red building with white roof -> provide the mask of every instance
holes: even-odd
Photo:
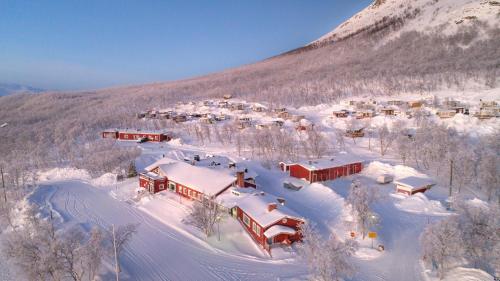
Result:
[[[311,183],[332,180],[337,178],[354,174],[361,172],[362,168],[362,161],[351,159],[345,156],[340,156],[330,159],[324,159],[312,160],[295,163],[290,163],[280,162],[280,168],[284,171],[289,171],[291,177],[293,177],[305,180]]]
[[[233,192],[240,195],[230,197],[223,197],[225,207],[229,207],[231,215],[237,219],[255,242],[268,252],[270,253],[273,246],[282,245],[289,245],[297,241],[300,241],[302,237],[299,231],[300,225],[304,223],[304,219],[302,218],[286,206],[284,200],[263,192],[241,193],[234,189]]]
[[[213,168],[200,167],[166,158],[164,158],[145,168],[146,172],[140,174],[139,179],[139,185],[152,193],[156,193],[165,190],[171,191],[192,199],[201,200],[202,196],[209,198],[214,198],[226,190],[230,187],[242,182],[244,183],[244,179],[238,180],[235,176]],[[243,177],[243,173],[238,173],[238,177]]]
[[[127,129],[123,130],[115,129],[110,129],[102,132],[102,138],[109,138],[121,140],[131,140],[136,141],[140,139],[146,139],[147,141],[156,142],[168,141],[172,138],[169,133],[165,131],[151,131],[131,130]]]

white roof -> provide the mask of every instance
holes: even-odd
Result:
[[[264,232],[264,236],[268,238],[271,238],[279,234],[283,234],[282,233],[286,234],[290,234],[292,235],[296,233],[297,231],[294,229],[290,227],[281,225],[275,225],[273,226],[272,226]]]
[[[320,170],[325,169],[342,166],[350,164],[362,162],[362,161],[352,155],[344,154],[339,154],[331,158],[325,158],[313,160],[298,162],[298,164],[309,170]]]
[[[162,158],[158,160],[157,161],[150,165],[145,167],[144,169],[149,172],[150,171],[162,164],[166,164],[178,162],[179,161],[174,160],[170,158]]]
[[[167,158],[163,158],[156,163],[147,167],[150,170],[156,167],[159,167],[159,174],[167,177],[170,182],[170,180],[177,183],[188,187],[208,195],[216,195],[235,182],[236,178],[223,172],[209,168],[193,166],[187,163],[172,160]]]
[[[300,219],[300,216],[285,206],[281,205],[277,200],[277,197],[273,196],[269,194],[261,195],[261,193],[254,193],[256,194],[245,196],[235,204],[260,225],[264,228],[276,222],[285,218],[295,218]],[[277,203],[277,208],[269,212],[268,209],[268,205],[272,203]]]
[[[159,179],[164,178],[156,174],[151,172],[147,172],[147,173],[142,174],[150,178],[155,179]]]
[[[397,185],[405,187],[411,190],[421,189],[422,188],[434,185],[435,184],[431,179],[425,178],[421,178],[413,176],[409,176],[411,177],[407,177],[396,180],[393,182]]]

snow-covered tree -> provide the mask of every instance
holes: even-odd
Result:
[[[498,206],[492,205],[475,204],[465,201],[459,201],[453,205],[458,214],[457,220],[462,244],[465,249],[464,256],[474,267],[479,267],[487,271],[491,272],[491,268],[495,266],[491,264],[498,256],[491,251],[500,244],[500,210]]]
[[[222,219],[225,214],[220,204],[213,200],[203,197],[202,197],[201,201],[196,201],[193,205],[190,213],[184,221],[187,223],[192,225],[199,229],[204,233],[207,238],[214,233],[214,227],[217,222]]]
[[[135,177],[138,175],[135,164],[135,161],[131,161],[128,169],[128,174],[126,175],[130,178]]]
[[[490,150],[483,149],[481,152],[480,158],[478,166],[478,181],[481,189],[485,191],[488,197],[489,202],[494,199],[500,204],[500,158],[498,153]]]
[[[379,144],[380,152],[381,156],[384,156],[387,152],[388,149],[391,145],[394,140],[394,134],[388,129],[387,124],[384,123],[383,125],[378,127],[377,129],[377,133],[379,140]]]
[[[449,268],[452,265],[459,259],[464,251],[464,247],[463,247],[457,220],[454,218],[449,219],[445,219],[436,223],[427,226],[421,236],[421,241],[424,261],[438,271],[439,277],[442,279]]]
[[[115,258],[117,270],[118,272],[121,271],[120,267],[120,263],[119,261],[126,246],[137,232],[140,224],[133,223],[122,225],[115,228],[114,229],[114,225],[111,229],[108,229],[108,244],[112,245],[112,250],[109,254]]]
[[[346,199],[346,204],[350,206],[352,214],[358,227],[360,232],[362,233],[363,239],[366,237],[367,233],[379,223],[379,218],[377,214],[373,212],[370,205],[377,200],[377,194],[374,189],[373,189],[361,184],[359,181],[354,181],[351,185],[348,197]]]
[[[342,242],[333,234],[326,240],[321,237],[314,224],[306,223],[301,226],[301,233],[303,236],[303,242],[298,246],[300,255],[306,260],[312,279],[319,281],[336,281],[348,277],[352,277],[355,272],[355,267],[351,259],[358,247],[357,241],[350,239]]]

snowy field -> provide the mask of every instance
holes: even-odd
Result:
[[[39,189],[30,196],[30,200],[38,204],[50,206],[68,224],[81,224],[88,227],[93,223],[105,227],[134,222],[140,223],[139,232],[133,239],[123,261],[125,280],[303,280],[307,274],[305,266],[296,258],[295,249],[285,249],[272,258],[258,248],[234,219],[228,218],[221,227],[221,242],[212,236],[207,242],[198,230],[182,223],[181,219],[187,215],[191,202],[168,192],[145,196],[138,202],[133,200],[138,189],[137,178],[117,183],[108,174],[93,180],[84,172],[77,170],[56,170],[42,174],[43,181]],[[359,269],[353,280],[425,280],[419,260],[418,238],[425,225],[448,214],[440,203],[446,198],[439,189],[413,198],[394,195],[394,184],[380,185],[375,182],[378,170],[393,169],[398,177],[419,172],[412,169],[376,162],[369,165],[365,171],[355,177],[370,185],[382,195],[383,199],[373,207],[381,217],[381,224],[378,231],[379,238],[374,245],[382,244],[386,247],[383,253],[371,249],[371,241],[367,238],[356,255],[356,263]],[[348,233],[341,221],[346,216],[343,203],[353,178],[349,177],[329,182],[325,185],[317,183],[305,186],[301,191],[290,191],[282,188],[281,182],[288,176],[276,169],[268,170],[255,163],[247,163],[260,174],[256,183],[265,191],[286,198],[288,206],[308,219],[317,222],[324,235],[333,230],[346,239]],[[146,144],[142,157],[137,160],[138,166],[165,153],[181,155],[190,151],[163,144],[161,150],[158,145]]]
[[[43,171],[39,176],[40,186],[28,197],[29,201],[53,210],[66,226],[77,224],[88,230],[94,225],[105,227],[130,223],[140,223],[139,230],[127,248],[122,262],[123,280],[307,280],[307,269],[303,261],[298,258],[295,246],[274,249],[272,256],[258,247],[235,219],[228,217],[220,225],[220,241],[217,234],[207,239],[199,230],[182,222],[189,212],[192,202],[167,191],[138,197],[138,177],[117,182],[115,174],[105,174],[98,178],[92,178],[86,171],[66,168]],[[391,174],[397,179],[410,176],[427,177],[421,171],[402,165],[395,156],[390,154],[383,157],[376,151],[368,150],[367,137],[355,141],[347,138],[345,152],[361,159],[365,162],[364,170],[359,174],[323,183],[304,184],[302,190],[294,191],[283,188],[283,181],[292,179],[276,167],[267,169],[258,162],[237,156],[235,148],[216,145],[196,146],[189,140],[175,140],[162,144],[125,142],[120,145],[141,147],[142,153],[136,161],[136,167],[140,171],[163,156],[182,161],[186,156],[212,154],[240,163],[258,174],[257,185],[260,190],[284,198],[288,207],[305,218],[316,223],[322,235],[327,237],[332,231],[342,239],[349,239],[351,230],[345,222],[351,219],[344,203],[353,180],[358,180],[372,189],[380,198],[372,207],[379,216],[381,222],[376,231],[379,237],[375,240],[357,238],[361,246],[354,258],[357,269],[353,280],[363,281],[402,280],[430,280],[421,263],[419,236],[427,225],[451,214],[444,208],[447,197],[447,188],[437,185],[427,192],[410,197],[395,194],[395,184],[378,184],[375,179],[382,174]],[[335,129],[345,129],[346,120],[335,120],[330,117],[332,110],[347,108],[340,104],[290,109],[290,113],[303,115],[326,134],[333,134]],[[489,134],[499,130],[499,122],[495,119],[478,122],[472,116],[458,115],[453,118],[441,121],[452,127],[479,134]],[[450,273],[446,280],[492,280],[490,276],[480,270],[458,269]],[[413,121],[400,117],[377,116],[371,119],[372,124],[385,123],[390,127],[398,120],[411,127]],[[265,122],[273,119],[258,113],[247,113],[252,120]],[[371,247],[381,245],[385,247],[383,253]],[[113,279],[109,269],[102,279]],[[190,104],[176,108],[189,111]],[[10,280],[7,270],[4,278],[0,270],[0,278]],[[0,268],[8,266],[0,260]]]

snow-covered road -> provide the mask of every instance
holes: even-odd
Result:
[[[230,255],[210,248],[205,244],[188,237],[151,217],[128,203],[116,200],[110,197],[106,191],[77,180],[61,181],[43,185],[30,196],[30,200],[38,204],[51,206],[66,222],[75,223],[80,223],[84,225],[96,224],[107,228],[112,224],[140,223],[139,231],[130,244],[122,261],[123,268],[129,277],[124,280],[280,280],[294,279],[307,273],[305,268],[296,264],[279,261],[260,260],[252,257]]]

